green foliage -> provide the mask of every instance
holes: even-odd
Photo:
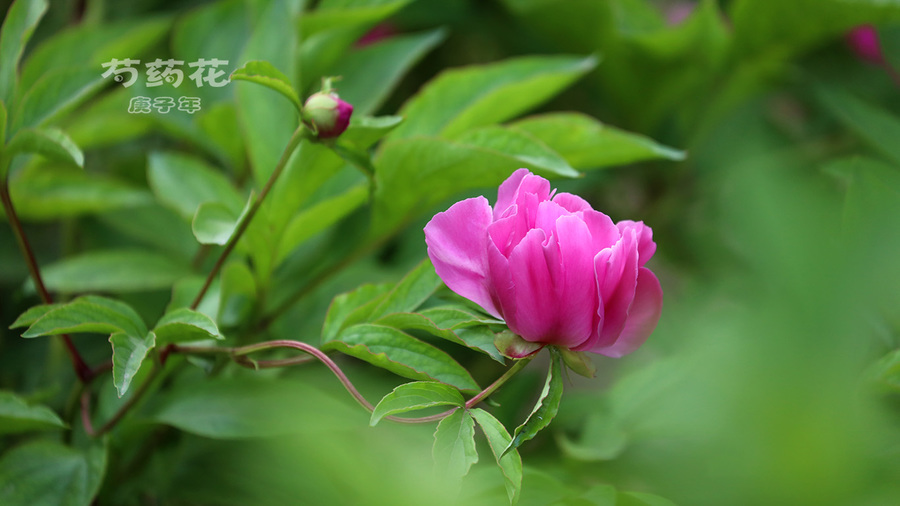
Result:
[[[373,426],[386,416],[438,406],[464,406],[465,402],[459,391],[442,383],[436,382],[414,382],[401,385],[388,394],[375,406],[369,424]]]
[[[107,452],[103,445],[97,444],[81,451],[51,440],[39,440],[21,445],[5,453],[0,460],[0,483],[7,484],[0,489],[0,499],[5,504],[56,505],[74,506],[90,504],[100,488],[107,466]]]
[[[267,61],[256,60],[248,62],[242,67],[231,73],[231,80],[244,80],[265,86],[281,94],[292,102],[297,107],[298,111],[302,108],[302,103],[290,83],[290,79]]]
[[[62,421],[56,413],[48,407],[43,405],[31,405],[24,399],[13,392],[5,391],[0,391],[0,434],[5,434],[35,431],[55,430],[68,428],[66,423]]]
[[[475,445],[474,419],[469,411],[465,409],[458,408],[450,415],[441,420],[436,429],[433,450],[436,472],[441,475],[447,476],[450,480],[459,479],[467,474],[471,466],[478,461],[478,457]]]
[[[538,432],[547,427],[557,414],[562,396],[563,386],[561,360],[559,353],[555,348],[550,347],[551,355],[550,366],[543,389],[531,413],[523,424],[517,427],[508,445],[503,451],[504,455],[513,450],[517,449],[523,443],[534,438]]]

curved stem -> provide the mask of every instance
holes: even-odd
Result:
[[[90,390],[86,389],[83,393],[81,399],[81,416],[85,431],[90,437],[96,437],[104,434],[116,426],[119,422],[147,392],[161,370],[162,367],[154,363],[153,367],[138,389],[125,401],[107,422],[102,425],[99,429],[95,430],[91,421],[90,414]]]
[[[199,305],[219,271],[256,214],[279,176],[283,171],[292,154],[303,139],[308,136],[308,129],[302,123],[294,132],[278,163],[260,193],[247,212],[240,220],[217,260],[199,292],[190,306],[191,309],[196,309]]]

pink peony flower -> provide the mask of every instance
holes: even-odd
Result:
[[[438,274],[450,289],[480,305],[488,313],[504,319],[511,330],[530,342],[619,357],[637,350],[656,327],[662,309],[662,292],[658,279],[645,265],[656,250],[651,228],[640,222],[622,221],[617,224],[575,194],[551,192],[549,181],[520,168],[499,187],[497,202],[493,210],[485,197],[467,199],[434,216],[424,229],[429,256]]]
[[[336,93],[330,92],[319,92],[310,96],[304,104],[304,115],[315,127],[319,138],[324,139],[338,137],[347,129],[353,110],[352,105],[340,99]]]

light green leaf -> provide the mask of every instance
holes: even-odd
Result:
[[[405,312],[412,311],[419,307],[442,283],[430,261],[426,258],[414,268],[395,285],[389,293],[374,309],[369,317],[371,319],[376,319],[384,315],[397,312]]]
[[[395,87],[403,76],[411,67],[445,38],[447,32],[443,29],[437,29],[419,34],[392,37],[353,51],[338,62],[331,74],[343,76],[340,85],[340,97],[354,106],[354,114],[370,114],[376,111]]]
[[[547,57],[523,57],[495,63],[445,71],[423,87],[421,91],[407,102],[400,112],[407,120],[389,135],[393,139],[422,135],[441,135],[450,139],[474,127],[498,123],[514,117],[544,102],[572,83],[578,78],[595,67],[597,63],[596,57],[551,56]]]
[[[133,250],[98,250],[67,258],[46,266],[42,271],[45,284],[49,290],[67,293],[88,292],[94,291],[120,293],[164,289],[191,273],[188,266],[165,255],[147,251]]]
[[[243,80],[259,84],[267,87],[281,94],[292,102],[299,112],[303,106],[296,92],[290,82],[290,79],[269,62],[260,60],[255,60],[244,63],[244,66],[231,73],[231,80]]]
[[[521,458],[517,450],[512,450],[504,454],[504,449],[508,447],[512,440],[510,434],[500,421],[483,409],[476,408],[469,411],[481,428],[487,439],[492,452],[504,476],[504,483],[510,503],[514,506],[517,502],[521,493],[523,471]]]
[[[580,113],[550,113],[526,118],[511,124],[514,129],[530,133],[565,159],[573,167],[580,170],[593,169],[659,159],[679,161],[685,159],[685,153],[659,144],[649,138],[620,130],[602,123],[593,118]]]
[[[375,320],[373,323],[405,330],[419,330],[488,355],[496,361],[504,363],[503,359],[494,344],[494,333],[482,325],[475,315],[451,308],[432,308],[418,313],[412,313],[406,312],[389,314]]]
[[[900,135],[900,118],[888,113],[882,108],[874,106],[840,89],[821,85],[816,90],[817,97],[835,116],[871,146],[896,162],[900,162],[900,144],[896,143]]]
[[[450,415],[442,419],[438,425],[434,436],[433,455],[437,476],[447,476],[451,479],[459,479],[466,475],[473,464],[478,461],[478,457],[474,439],[474,420],[470,412],[464,409],[458,409]]]
[[[0,101],[11,105],[16,90],[18,64],[24,50],[35,28],[49,7],[47,0],[16,0],[9,8],[0,31]],[[0,143],[6,140],[0,138]]]
[[[69,163],[83,168],[84,160],[83,154],[76,144],[61,130],[54,128],[45,128],[39,129],[25,128],[17,132],[10,141],[6,148],[6,156],[12,157],[19,154],[35,153],[60,162]]]
[[[131,92],[125,88],[119,88],[95,98],[79,110],[78,114],[67,119],[65,129],[75,143],[84,150],[132,141],[148,133],[157,126],[155,115],[145,114],[128,114],[129,104],[132,97]]]
[[[35,321],[22,336],[26,338],[67,333],[88,332],[105,333],[124,332],[134,336],[144,336],[148,330],[139,315],[128,305],[122,302],[104,297],[92,295],[87,295],[75,299],[68,303],[56,305]]]
[[[639,492],[619,492],[616,503],[616,506],[676,506],[675,503],[667,499],[657,495]]]
[[[533,170],[566,177],[578,177],[580,173],[570,166],[567,161],[545,144],[540,137],[531,134],[506,127],[493,125],[470,130],[456,138],[457,142],[473,147],[486,149],[509,155],[525,166]]]
[[[393,287],[393,284],[365,284],[352,291],[336,296],[331,302],[324,322],[321,341],[325,342],[335,339],[343,328],[362,322],[369,321],[369,316],[373,310]]]
[[[478,386],[467,370],[446,353],[405,333],[393,328],[369,324],[358,324],[344,329],[335,340],[325,342],[322,346],[323,350],[335,350],[360,359],[404,377],[416,380],[437,380],[467,392],[480,390]]]
[[[160,344],[193,341],[208,339],[225,339],[220,333],[214,321],[204,314],[187,308],[178,308],[166,313],[157,323],[153,330]]]
[[[527,420],[515,430],[512,440],[504,451],[504,455],[510,451],[517,448],[523,443],[531,439],[541,430],[549,425],[557,413],[563,390],[563,383],[560,364],[561,360],[555,348],[551,347],[551,357],[550,366],[544,387],[539,398]]]
[[[463,407],[466,402],[458,390],[445,384],[437,382],[420,381],[400,385],[387,395],[374,407],[369,424],[373,426],[386,416],[438,406],[450,405]]]
[[[369,191],[367,183],[353,186],[340,194],[322,201],[302,211],[293,217],[282,234],[279,250],[276,260],[276,264],[280,263],[300,244],[329,227],[348,215],[362,205],[368,200]]]
[[[0,503],[9,506],[89,506],[98,492],[106,471],[107,460],[105,447],[98,445],[92,446],[84,452],[76,450],[56,441],[43,439],[26,443],[9,450],[0,459],[0,483],[7,485],[0,488]]]
[[[396,127],[403,121],[403,117],[399,116],[381,116],[377,117],[365,116],[355,114],[351,116],[348,128],[340,137],[340,142],[349,144],[355,146],[361,150],[366,150]]]
[[[149,352],[156,344],[156,334],[152,331],[140,337],[122,332],[116,332],[110,335],[109,340],[112,346],[113,354],[113,382],[120,398],[126,393],[131,383]]]
[[[245,215],[254,199],[252,195],[243,211],[238,215],[227,206],[218,202],[211,201],[200,204],[192,221],[192,231],[199,244],[211,244],[222,245],[226,244],[233,234],[239,222]]]
[[[43,125],[71,111],[104,87],[105,83],[100,77],[102,72],[95,68],[79,67],[63,67],[46,71],[29,89],[25,90],[21,97],[12,122],[14,129]]]
[[[201,204],[205,202],[219,202],[235,213],[239,213],[244,205],[244,200],[231,183],[222,173],[195,157],[175,153],[155,152],[148,156],[148,183],[160,202],[176,211],[187,220],[192,220]]]
[[[31,326],[36,321],[50,311],[64,305],[62,304],[44,304],[31,307],[23,313],[11,324],[9,328],[12,329]]]
[[[0,391],[0,434],[9,434],[33,431],[64,429],[68,427],[54,411],[44,405],[31,405],[23,398],[10,391]]]

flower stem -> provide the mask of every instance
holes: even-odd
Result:
[[[294,132],[278,163],[258,196],[249,209],[247,213],[243,215],[235,230],[230,237],[199,292],[189,308],[196,310],[216,276],[241,237],[246,230],[279,176],[283,171],[289,159],[302,140],[309,135],[309,131],[305,125],[301,124]]]
[[[155,363],[153,367],[138,389],[125,401],[107,422],[102,425],[99,429],[95,430],[91,421],[90,414],[90,400],[91,394],[90,390],[85,389],[81,397],[81,417],[85,432],[92,437],[96,437],[104,434],[109,431],[118,424],[121,420],[145,394],[163,367]]]

